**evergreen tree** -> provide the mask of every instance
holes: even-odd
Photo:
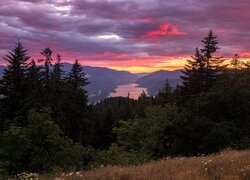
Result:
[[[42,86],[41,88],[41,67],[37,66],[34,60],[32,60],[29,64],[26,75],[27,83],[26,90],[27,88],[27,93],[22,109],[25,112],[27,112],[32,108],[38,107],[37,108],[41,107],[41,101],[40,99]]]
[[[63,65],[61,62],[61,57],[58,53],[56,60],[56,64],[55,62],[51,77],[51,89],[50,93],[51,95],[50,100],[51,98],[51,104],[53,112],[53,116],[56,122],[59,123],[60,127],[63,128],[63,124],[65,120],[65,115],[63,111],[66,105],[67,105],[67,101],[65,95],[63,95],[67,92],[64,90],[68,88],[66,83],[63,78],[64,71],[62,69]]]
[[[217,51],[219,49],[218,44],[217,36],[214,35],[211,29],[210,31],[207,37],[206,37],[202,40],[203,46],[204,47],[200,50],[203,55],[204,60],[206,64],[205,63],[206,69],[206,74],[207,78],[205,82],[204,83],[206,87],[206,91],[208,89],[216,82],[217,78],[223,67],[221,64],[226,60],[222,57],[217,57],[214,55]]]
[[[71,83],[74,88],[79,90],[79,89],[83,90],[82,86],[83,87],[85,86],[90,83],[86,81],[88,80],[85,77],[86,74],[83,71],[83,69],[79,63],[78,60],[76,60],[69,74],[69,83]],[[85,93],[86,95],[86,90]]]
[[[206,83],[205,85],[206,79],[206,67],[205,60],[203,56],[198,48],[196,48],[194,57],[193,55],[192,58],[192,60],[187,60],[187,64],[185,66],[183,71],[181,72],[185,75],[183,76],[179,76],[181,77],[183,81],[183,85],[181,87],[180,86],[182,95],[189,95],[196,94],[200,93],[206,89]]]
[[[53,69],[52,76],[54,80],[60,81],[62,78],[64,71],[62,70],[63,64],[61,62],[61,57],[58,53],[57,55],[56,62]]]
[[[163,106],[167,103],[169,102],[170,103],[172,99],[171,97],[172,95],[172,88],[170,84],[168,78],[165,82],[164,86],[163,86],[162,90],[160,90],[156,98],[157,98],[158,103]]]
[[[41,53],[44,57],[44,59],[40,59],[39,62],[44,62],[44,69],[42,73],[43,84],[42,84],[44,87],[48,87],[50,78],[50,69],[53,59],[52,60],[52,55],[53,51],[49,48],[44,49]]]
[[[78,142],[84,144],[90,140],[89,137],[92,125],[90,121],[88,121],[86,116],[87,114],[87,91],[83,88],[89,83],[85,77],[86,74],[83,71],[83,69],[79,63],[77,59],[72,67],[71,71],[69,73],[68,77],[68,81],[70,85],[69,98],[70,98],[69,102],[70,104],[68,110],[68,118],[66,119],[70,120],[69,126],[66,127],[67,134],[73,139]]]
[[[202,41],[204,45],[204,46],[200,51],[197,47],[195,52],[195,56],[192,57],[192,60],[187,60],[187,63],[183,71],[184,76],[181,76],[181,77],[183,81],[183,85],[181,89],[183,95],[189,95],[198,94],[207,90],[214,85],[222,68],[221,64],[224,62],[224,58],[220,57],[216,57],[215,58],[214,53],[219,49],[217,45],[218,45],[217,36],[214,36],[212,31],[210,31],[207,37],[205,37]]]
[[[49,105],[51,101],[51,85],[50,87],[51,73],[50,68],[52,65],[52,60],[53,62],[52,55],[53,51],[49,48],[45,48],[41,53],[44,57],[44,59],[39,59],[38,62],[44,62],[43,71],[41,73],[41,84],[43,88],[42,87],[41,98],[41,104],[45,107]]]
[[[230,65],[231,65],[233,69],[238,70],[236,69],[241,69],[242,68],[241,64],[242,64],[240,60],[239,59],[239,54],[235,54],[233,58],[230,63]]]
[[[7,68],[4,70],[3,77],[0,81],[0,95],[4,97],[1,101],[4,101],[5,106],[5,110],[4,117],[12,119],[17,116],[21,115],[19,110],[22,105],[22,102],[25,97],[26,91],[26,77],[27,63],[30,58],[27,54],[27,51],[20,42],[18,42],[13,50],[8,53],[10,54],[3,58],[8,64]]]
[[[168,79],[167,78],[163,87],[162,92],[168,94],[172,92],[172,88]]]
[[[52,55],[53,51],[49,48],[44,49],[41,53],[45,58],[46,59],[41,59],[40,62],[44,62],[44,74],[46,78],[49,78],[50,76],[50,67],[52,63],[53,59],[52,60]]]

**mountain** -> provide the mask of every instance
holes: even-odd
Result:
[[[89,100],[93,102],[93,101],[97,101],[104,98],[108,96],[110,92],[114,91],[118,85],[130,83],[135,81],[139,78],[137,76],[127,71],[119,71],[103,67],[99,67],[83,66],[84,72],[86,73],[88,80],[91,83],[86,86],[86,89],[89,93]],[[72,66],[71,64],[67,63],[63,63],[63,69],[65,72],[69,72]]]
[[[139,77],[137,78],[141,78],[149,74],[150,73],[137,73],[135,74]]]
[[[119,71],[103,67],[99,67],[83,66],[84,71],[87,75],[88,81],[91,83],[86,86],[86,89],[89,93],[89,101],[94,102],[103,99],[109,95],[109,94],[115,90],[118,85],[126,84],[135,82],[141,87],[147,88],[149,94],[155,96],[163,86],[166,80],[169,79],[171,86],[175,87],[178,81],[181,83],[180,75],[182,74],[180,70],[170,71],[166,71],[162,70],[148,74],[145,73],[135,74],[125,71]],[[67,63],[63,63],[63,69],[66,73],[70,71],[72,64]],[[3,73],[4,66],[0,66],[0,79]]]
[[[5,69],[5,66],[1,66],[0,64],[0,78],[2,78],[4,69]]]
[[[89,82],[91,83],[86,86],[86,90],[89,92],[89,99],[91,102],[100,100],[108,96],[110,92],[114,91],[118,85],[124,84],[131,83],[137,80],[138,78],[137,76],[129,72],[125,71],[119,71],[107,68],[101,67],[100,67],[83,66],[84,72],[85,72]],[[67,63],[63,63],[63,70],[67,73],[71,70],[72,64]],[[5,67],[4,66],[0,66],[0,78],[2,77],[3,71]]]
[[[136,82],[141,87],[147,88],[148,90],[149,95],[156,96],[160,89],[162,89],[164,84],[167,78],[169,80],[170,84],[173,88],[176,86],[177,82],[181,82],[181,80],[179,76],[183,74],[182,73],[181,70],[170,71],[160,70],[147,75],[143,77],[138,79]]]

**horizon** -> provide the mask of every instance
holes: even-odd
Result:
[[[206,37],[211,28],[218,37],[220,49],[217,54],[231,60],[235,54],[239,54],[242,60],[250,60],[249,31],[250,26],[248,18],[250,14],[248,10],[250,6],[246,0],[240,0],[236,2],[232,0],[227,0],[203,2],[196,0],[192,0],[184,1],[182,0],[162,2],[161,0],[97,0],[37,0],[33,1],[29,0],[1,0],[0,5],[0,57],[3,57],[11,50],[19,39],[28,51],[29,56],[36,60],[41,57],[40,53],[43,49],[48,47],[52,49],[55,54],[61,54],[62,60],[71,63],[77,58],[83,66],[106,67],[117,70],[123,70],[135,73],[154,72],[161,69],[166,70],[171,70],[182,69],[187,60],[194,54],[195,47],[200,47],[202,38]],[[5,64],[4,59],[0,58],[0,64]]]
[[[174,71],[183,70],[183,68],[181,69],[168,70],[164,69],[159,69],[155,71],[145,72],[133,72],[126,70],[124,70],[120,69],[122,70],[111,68],[112,67],[108,67],[102,66],[104,67],[100,66],[94,66],[86,65],[82,65],[82,67],[86,67],[99,68],[107,68],[113,70],[120,71],[129,72],[129,73],[137,75],[138,74],[150,74],[155,72],[164,71],[172,72]],[[62,62],[62,64],[68,64],[73,65],[73,63],[66,62]],[[5,65],[0,64],[0,66],[5,67],[7,66]]]

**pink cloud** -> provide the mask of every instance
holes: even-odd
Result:
[[[160,36],[171,36],[182,35],[186,35],[186,33],[185,32],[181,32],[178,28],[170,23],[167,23],[160,25],[159,29],[156,29],[158,30],[148,32],[147,34],[149,37],[156,38]]]

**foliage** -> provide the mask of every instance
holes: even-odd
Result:
[[[166,137],[166,131],[172,127],[174,118],[177,114],[177,110],[176,106],[172,105],[167,105],[164,107],[158,107],[160,106],[150,107],[146,108],[145,111],[146,117],[138,119],[133,119],[126,121],[120,121],[120,126],[113,131],[117,134],[117,143],[122,146],[126,150],[133,150],[145,152],[147,154],[152,158],[161,157],[167,154],[168,147],[171,142],[171,135]]]
[[[81,160],[83,155],[81,146],[73,144],[73,142],[67,138],[63,136],[63,134],[59,127],[53,121],[48,110],[44,110],[43,112],[38,112],[34,110],[31,110],[28,116],[28,123],[27,127],[23,127],[11,125],[8,130],[3,132],[1,135],[1,145],[0,156],[1,162],[6,162],[4,166],[8,171],[9,173],[32,172],[48,171],[53,169],[58,168],[68,169],[74,167],[80,167],[82,164]]]
[[[133,150],[127,151],[120,147],[116,144],[112,144],[109,148],[108,150],[98,151],[97,152],[96,158],[96,163],[100,165],[106,165],[104,166],[111,165],[135,165],[144,163],[149,161],[150,159],[150,158],[146,153],[138,151]]]

